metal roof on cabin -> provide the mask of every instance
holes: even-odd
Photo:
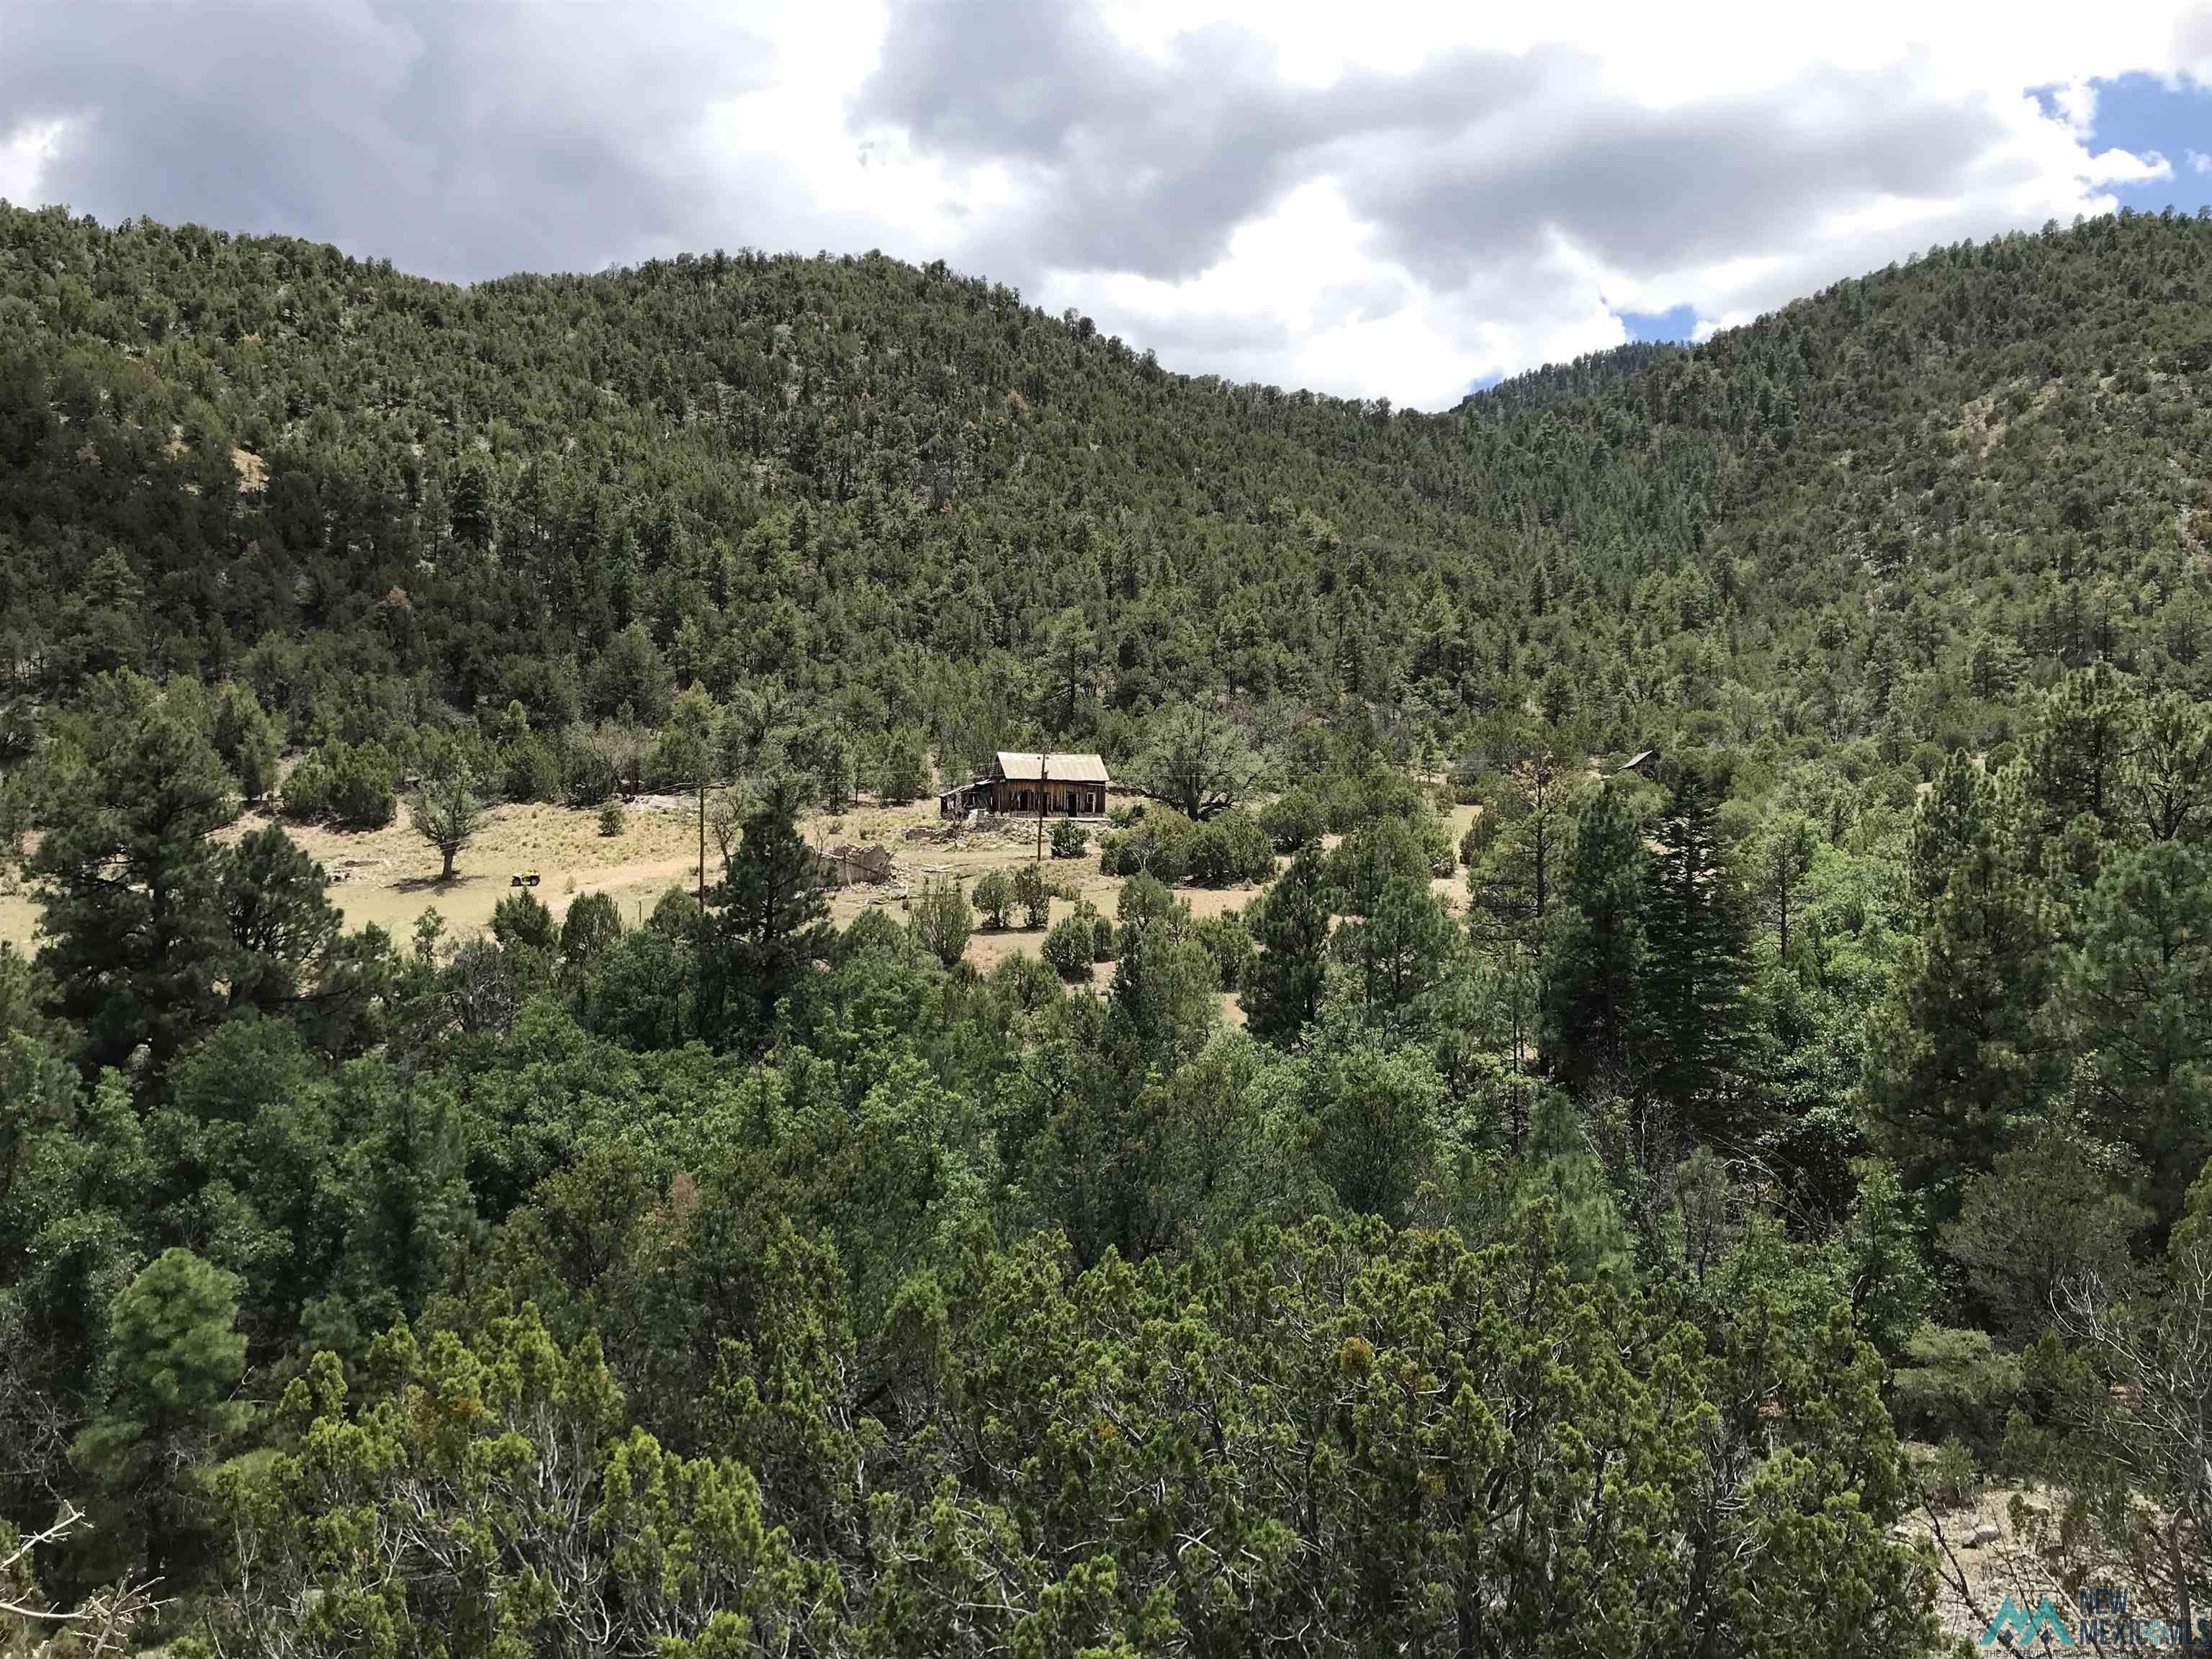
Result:
[[[1043,763],[1042,775],[1045,781],[1109,784],[1111,780],[1102,757],[1095,753],[1052,753],[1041,755],[1036,751],[998,751],[996,758],[1000,775],[1012,781],[1035,781],[1040,780],[1040,762]]]

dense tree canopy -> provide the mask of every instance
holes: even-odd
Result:
[[[601,275],[440,286],[304,243],[0,209],[0,809],[44,921],[35,951],[0,952],[0,1595],[26,1616],[130,1607],[137,1645],[213,1654],[1921,1653],[1939,1639],[1922,1506],[1990,1477],[2044,1482],[2067,1573],[2105,1572],[2185,1612],[2207,1580],[2201,1400],[2212,1257],[2212,777],[2204,544],[2212,226],[2135,215],[1935,251],[1689,349],[1638,347],[1510,381],[1436,416],[1187,377],[990,283],[888,260],[712,253]],[[483,931],[343,929],[302,840],[408,817],[448,868],[495,800],[613,809],[660,790],[696,811],[700,861],[647,916],[517,889]],[[1106,831],[963,889],[941,878],[838,930],[806,812],[908,799],[1018,746],[1097,749],[1130,786]],[[1090,857],[1116,902],[1070,903],[1054,872]]]

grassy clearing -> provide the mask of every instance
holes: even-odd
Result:
[[[538,896],[558,916],[582,892],[605,892],[616,898],[627,924],[637,925],[670,887],[690,890],[696,882],[697,828],[689,803],[652,797],[627,808],[624,833],[611,837],[599,834],[598,811],[532,803],[494,805],[457,860],[454,881],[440,883],[440,855],[411,830],[404,801],[394,823],[375,831],[343,831],[325,826],[287,824],[287,832],[330,872],[331,901],[351,929],[376,925],[404,942],[422,912],[434,906],[447,921],[449,936],[464,937],[483,929],[519,871],[538,872]],[[909,830],[933,836],[944,829],[932,802],[902,806],[859,805],[839,814],[810,814],[800,825],[809,842],[824,853],[840,846],[882,844],[893,851],[897,878],[888,884],[839,889],[831,897],[830,919],[842,928],[868,908],[878,906],[903,921],[908,893],[927,879],[951,878],[968,888],[990,869],[1011,870],[1035,857],[1037,835],[1030,822],[946,842],[908,838]],[[1048,877],[1111,916],[1123,882],[1100,871],[1093,848],[1079,860],[1044,860]],[[966,958],[985,970],[1013,954],[1039,955],[1045,930],[984,931],[978,925]],[[35,946],[40,909],[27,891],[0,892],[0,938],[27,949]],[[1244,909],[1263,889],[1249,883],[1224,889],[1183,888],[1177,895],[1200,917]],[[1461,878],[1456,875],[1437,880],[1434,890],[1456,910],[1464,901]],[[223,834],[229,840],[270,820],[251,813]],[[1450,815],[1455,836],[1463,831],[1474,809],[1459,807]],[[718,874],[718,856],[709,836],[708,878]],[[1068,901],[1054,901],[1053,915],[1065,915]]]

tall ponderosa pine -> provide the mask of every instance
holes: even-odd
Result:
[[[1808,896],[1807,888],[1820,845],[1820,834],[1809,817],[1798,811],[1777,811],[1764,827],[1753,850],[1753,880],[1755,906],[1759,921],[1774,930],[1777,958],[1786,965],[1791,956],[1793,927]]]
[[[2080,943],[2058,948],[2053,978],[2051,1022],[2054,1042],[2075,1060],[2074,1076],[2089,1120],[2106,1139],[2133,1148],[2154,1171],[2147,1193],[2160,1199],[2160,1220],[2172,1221],[2191,1179],[2212,1153],[2212,873],[2203,854],[2175,842],[2161,841],[2114,854],[2087,900]]]
[[[1695,765],[1668,766],[1669,799],[1654,829],[1658,846],[1647,921],[1649,951],[1643,995],[1650,1020],[1650,1086],[1709,1137],[1720,1130],[1739,1050],[1745,962],[1745,918],[1741,890],[1723,855],[1717,825],[1719,792],[1710,775]]]
[[[2079,817],[2108,820],[2117,805],[2124,763],[2133,744],[2136,706],[2123,683],[2102,665],[2067,675],[2044,700],[2024,746],[2027,780],[2028,827],[2032,832],[2049,836]]]
[[[1469,930],[1476,946],[1504,957],[1521,951],[1540,969],[1546,931],[1562,866],[1570,854],[1574,818],[1565,772],[1548,732],[1528,741],[1527,757],[1505,775],[1507,787],[1494,805],[1486,803],[1476,829],[1486,831],[1484,844],[1468,858]]]
[[[702,904],[706,898],[706,854],[708,793],[714,783],[720,747],[716,742],[717,714],[713,702],[702,688],[693,684],[678,696],[672,708],[669,726],[662,734],[655,755],[655,769],[661,776],[694,796],[697,845],[697,896]]]
[[[38,958],[57,988],[58,1012],[79,1027],[88,1064],[121,1065],[143,1042],[155,1073],[216,1015],[228,943],[218,897],[218,849],[210,836],[230,818],[229,780],[206,738],[166,709],[143,681],[113,686],[102,710],[84,720],[82,757],[57,782],[49,830],[27,863],[42,899],[47,941]]]
[[[328,902],[324,870],[281,829],[271,824],[250,831],[219,856],[221,909],[232,947],[224,969],[229,1006],[273,1010],[291,1003],[310,988],[326,954],[340,934],[341,918]]]
[[[1542,1011],[1542,1054],[1552,1073],[1574,1091],[1607,1083],[1632,1089],[1638,1080],[1647,1043],[1648,1012],[1644,997],[1650,951],[1646,928],[1651,900],[1650,860],[1643,833],[1620,787],[1609,786],[1592,798],[1578,819],[1575,855],[1548,928]]]
[[[2184,693],[2166,692],[2148,701],[2135,726],[2133,748],[2118,789],[2118,817],[2126,832],[2155,841],[2200,845],[2212,839],[2212,712]]]
[[[726,1026],[716,1035],[740,1047],[765,1042],[775,1025],[778,1003],[794,991],[829,945],[827,886],[823,863],[797,829],[801,795],[799,782],[787,775],[768,784],[739,823],[738,839],[726,861],[723,880],[710,896],[708,921],[711,997]]]
[[[115,1302],[112,1316],[112,1391],[105,1408],[78,1437],[75,1459],[96,1478],[125,1530],[141,1538],[155,1572],[163,1572],[180,1554],[197,1526],[191,1499],[225,1437],[243,1425],[248,1409],[232,1397],[243,1370],[246,1340],[236,1329],[238,1280],[188,1251],[172,1248],[147,1267]]]
[[[2022,869],[2012,784],[1990,779],[1967,756],[1954,753],[1941,771],[1915,817],[1905,872],[1911,932],[1894,970],[1890,991],[1869,1015],[1865,1089],[1876,1131],[1908,1186],[1923,1192],[1929,1218],[1940,1223],[1955,1214],[1960,1183],[2008,1144],[2014,1123],[2040,1109],[2054,1080],[2054,1060],[2039,1021],[2049,975],[2050,940],[2039,887]]]
[[[2044,881],[2062,924],[2082,890],[2093,884],[2123,828],[2131,755],[2137,748],[2138,702],[2128,684],[2102,665],[2068,675],[2041,700],[2023,744],[2018,774],[2017,830],[2023,870]]]
[[[1318,1018],[1333,915],[1322,854],[1316,846],[1303,847],[1268,891],[1251,907],[1250,927],[1259,953],[1247,967],[1240,1001],[1252,1034],[1279,1046],[1290,1046]]]
[[[1448,911],[1425,883],[1400,876],[1383,887],[1370,916],[1348,922],[1335,936],[1336,953],[1358,974],[1361,995],[1371,1018],[1384,1024],[1413,1022],[1421,1016],[1423,1001],[1448,972],[1462,938]]]
[[[249,687],[227,681],[214,690],[210,711],[210,737],[216,749],[239,786],[242,796],[248,801],[258,800],[275,785],[276,763],[281,746],[276,724],[264,711]]]

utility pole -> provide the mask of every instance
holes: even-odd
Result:
[[[1044,823],[1046,813],[1046,782],[1048,773],[1048,758],[1046,751],[1040,751],[1040,769],[1037,832],[1036,861],[1041,863],[1043,856],[1044,836]]]

